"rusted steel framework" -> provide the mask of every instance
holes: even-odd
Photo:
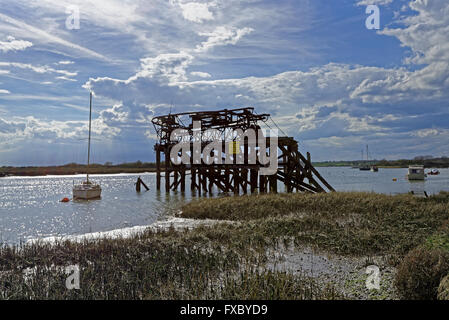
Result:
[[[219,192],[239,194],[254,193],[277,192],[279,183],[284,184],[286,192],[308,192],[313,193],[335,191],[312,165],[309,152],[304,156],[298,151],[298,143],[291,137],[265,137],[260,129],[259,121],[265,122],[270,118],[270,114],[256,114],[253,108],[241,108],[239,109],[180,113],[154,117],[152,121],[159,140],[154,147],[156,154],[157,184],[157,190],[161,189],[162,172],[165,172],[165,191],[176,190],[185,191],[186,185],[186,175],[191,174],[190,185],[191,190],[200,193],[213,191],[215,187]],[[181,154],[176,151],[174,157],[172,149],[181,142],[188,147],[188,161],[175,161],[181,159]],[[275,170],[268,175],[261,173],[270,165],[258,159],[263,151],[266,158],[275,159]],[[251,139],[245,134],[251,128],[256,134],[255,138]],[[207,146],[214,141],[221,141],[216,143],[212,155]],[[210,163],[204,163],[210,158],[215,160]],[[162,163],[161,158],[162,153],[164,158]],[[183,131],[182,135],[176,134]]]

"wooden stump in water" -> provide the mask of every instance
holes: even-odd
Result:
[[[142,185],[147,189],[145,190],[149,191],[149,189],[146,185],[141,179],[139,176],[136,183],[136,192],[140,192],[141,190],[141,185]]]

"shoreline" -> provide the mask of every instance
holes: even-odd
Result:
[[[31,244],[47,243],[51,244],[60,243],[66,241],[76,242],[78,243],[86,241],[93,241],[107,239],[123,239],[132,238],[140,235],[149,230],[155,232],[162,231],[166,231],[172,228],[177,231],[190,230],[200,226],[211,226],[218,223],[235,223],[232,221],[223,221],[208,219],[195,219],[175,217],[167,217],[167,220],[159,220],[147,225],[120,228],[107,231],[101,231],[78,234],[59,236],[48,236],[40,238],[33,238],[26,240],[25,244]]]
[[[16,176],[12,175],[1,177],[0,178],[0,179],[17,178],[37,178],[35,179],[42,178],[66,178],[70,177],[77,178],[81,178],[86,176],[86,173],[77,173],[75,174],[59,174],[37,175],[18,175]],[[131,172],[109,173],[89,173],[90,178],[91,177],[114,176],[132,176],[132,175],[136,176],[145,174],[154,175],[156,174],[156,172],[148,171],[143,171],[141,172]]]
[[[33,169],[28,170],[8,169],[0,168],[0,178],[5,177],[38,177],[59,176],[84,175],[86,174],[85,170],[81,169],[75,170],[70,170],[48,169],[49,170]],[[89,169],[89,175],[118,174],[129,174],[150,173],[154,173],[157,171],[152,168],[123,168],[110,170],[104,169],[94,169]]]

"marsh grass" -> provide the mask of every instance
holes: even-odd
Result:
[[[38,243],[11,247],[7,246],[0,247],[0,298],[5,299],[220,299],[225,298],[246,299],[282,299],[288,297],[302,299],[332,298],[337,295],[329,290],[322,290],[317,286],[312,285],[313,280],[279,272],[271,272],[264,269],[263,263],[265,256],[262,251],[242,247],[228,243],[221,244],[221,232],[213,234],[204,230],[184,231],[171,230],[156,232],[148,231],[141,235],[127,239],[107,239],[77,243],[67,241],[53,244]],[[77,263],[80,268],[80,290],[67,290],[65,286],[67,276],[63,267]],[[31,273],[24,277],[25,269],[32,269]]]
[[[426,199],[415,198],[407,195],[389,196],[366,193],[334,193],[316,195],[290,194],[247,196],[228,198],[204,199],[185,205],[181,208],[183,217],[238,221],[238,223],[220,223],[209,226],[201,226],[191,230],[178,231],[173,228],[163,231],[147,231],[131,238],[92,240],[79,243],[71,242],[22,244],[17,246],[0,246],[0,298],[5,299],[338,299],[343,297],[333,287],[320,283],[310,277],[267,269],[268,251],[278,248],[280,243],[305,244],[337,254],[367,256],[375,255],[390,256],[398,261],[411,249],[427,241],[445,246],[449,217],[449,206],[445,196]],[[66,275],[61,267],[77,264],[80,268],[80,290],[67,290],[65,286]],[[35,271],[25,282],[23,271],[28,268]]]
[[[411,249],[421,244],[449,219],[449,202],[445,195],[427,198],[419,198],[408,195],[400,195],[392,196],[368,193],[293,194],[277,194],[242,196],[238,198],[223,198],[198,200],[182,206],[182,216],[186,218],[235,220],[243,222],[238,226],[228,226],[228,234],[239,238],[243,242],[263,242],[269,239],[284,237],[294,238],[297,244],[307,244],[339,254],[356,255],[389,255],[402,257]],[[246,239],[245,233],[252,239]]]
[[[343,299],[343,296],[336,291],[331,285],[320,285],[313,279],[280,271],[263,270],[263,271],[246,270],[241,272],[238,277],[227,278],[221,291],[221,298],[229,300],[239,299],[252,300],[311,300],[330,300]]]

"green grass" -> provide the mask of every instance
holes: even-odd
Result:
[[[381,255],[391,257],[391,264],[399,263],[411,249],[423,244],[448,248],[449,202],[444,194],[426,199],[413,197],[409,195],[389,196],[370,193],[332,193],[319,195],[291,194],[247,196],[197,200],[182,206],[182,217],[202,219],[231,220],[237,223],[224,222],[211,226],[203,226],[187,231],[176,231],[172,228],[163,232],[149,231],[129,239],[101,240],[79,243],[63,242],[52,245],[40,243],[30,245],[0,246],[0,298],[5,299],[337,299],[344,298],[334,288],[310,278],[290,273],[269,271],[266,267],[268,248],[276,248],[281,243],[290,243],[315,247],[337,254],[359,256]],[[64,286],[66,276],[59,267],[77,264],[81,267],[81,289],[68,291]],[[26,283],[22,277],[25,268],[36,268],[36,274]]]
[[[7,299],[232,299],[333,299],[340,296],[331,288],[321,288],[311,279],[281,272],[273,272],[266,269],[263,264],[265,257],[263,253],[247,249],[237,250],[238,246],[221,244],[220,233],[211,234],[200,230],[178,232],[172,229],[164,232],[149,232],[131,239],[100,240],[81,243],[62,242],[53,245],[41,243],[11,247],[7,246],[0,247],[0,299]],[[76,263],[80,268],[80,290],[66,290],[65,283],[66,276],[62,268]],[[23,272],[27,267],[36,270],[28,281],[24,281]]]
[[[186,204],[182,209],[182,216],[186,218],[233,220],[245,222],[239,226],[232,226],[228,233],[240,238],[245,243],[245,235],[250,234],[254,241],[284,237],[293,237],[297,243],[309,244],[335,253],[353,255],[380,254],[390,254],[402,257],[412,248],[422,243],[436,231],[449,217],[449,202],[440,198],[418,198],[408,195],[389,196],[370,193],[331,193],[327,194],[291,194],[244,196],[237,198],[204,199]]]

